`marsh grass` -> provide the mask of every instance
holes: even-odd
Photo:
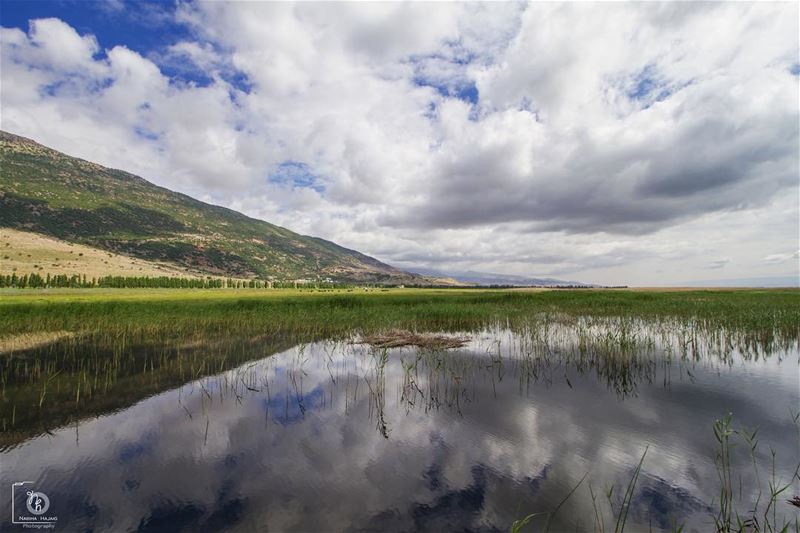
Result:
[[[732,415],[728,414],[713,423],[713,434],[718,447],[713,458],[719,478],[719,493],[711,509],[715,509],[713,516],[713,530],[717,533],[749,532],[756,533],[783,533],[800,531],[800,517],[788,509],[789,505],[800,507],[800,497],[796,496],[783,502],[782,497],[795,481],[800,481],[800,463],[795,469],[790,479],[781,479],[777,476],[775,451],[770,448],[770,461],[771,473],[766,485],[767,493],[763,493],[759,471],[757,430],[734,429],[732,425]],[[594,514],[593,531],[603,533],[610,531],[613,522],[614,533],[624,533],[637,482],[649,447],[646,447],[631,477],[621,502],[616,508],[613,500],[614,486],[610,486],[605,493],[611,517],[609,522],[598,503],[598,498],[589,479],[588,488]],[[743,444],[752,461],[756,490],[755,500],[743,491],[743,473],[738,473],[738,498],[737,493],[737,474],[732,465],[731,457],[736,444]],[[587,472],[553,511],[533,513],[513,522],[510,527],[511,533],[520,533],[535,517],[546,516],[547,521],[541,531],[549,531],[553,517],[587,476]],[[672,528],[676,532],[683,532],[684,526],[675,519]]]
[[[33,349],[39,347],[48,345],[64,338],[70,337],[75,334],[67,331],[52,331],[50,332],[42,332],[22,333],[15,335],[10,335],[0,340],[0,354],[16,352]]]
[[[797,514],[787,517],[785,511],[787,507],[782,500],[783,496],[796,480],[800,482],[800,462],[796,467],[790,479],[780,479],[776,473],[775,463],[776,459],[774,450],[770,448],[770,458],[771,474],[767,481],[767,493],[764,494],[757,460],[759,444],[757,436],[758,430],[734,429],[732,423],[732,414],[728,414],[714,422],[713,431],[718,448],[714,460],[720,483],[719,494],[716,501],[717,512],[713,517],[716,532],[724,533],[748,531],[753,532],[788,532],[793,525],[795,533],[800,530]],[[732,468],[731,457],[735,451],[736,445],[744,444],[744,448],[751,459],[755,479],[756,495],[753,506],[749,507],[750,498],[744,496],[742,488],[743,480],[743,473],[739,472],[738,479],[739,494],[737,499],[737,489],[736,470]],[[797,417],[793,416],[794,424],[798,423]]]
[[[394,328],[415,331],[473,331],[497,323],[510,327],[526,323],[565,320],[576,317],[620,318],[620,330],[612,333],[618,342],[635,342],[635,323],[622,320],[626,318],[653,321],[671,319],[682,326],[684,337],[675,350],[690,351],[696,336],[715,337],[720,345],[735,344],[742,348],[773,350],[787,341],[796,341],[800,322],[800,291],[786,290],[760,291],[704,291],[682,292],[568,291],[562,292],[398,290],[368,293],[280,291],[219,291],[131,291],[93,294],[89,290],[35,294],[12,292],[0,293],[0,337],[38,331],[103,332],[108,335],[123,334],[173,334],[250,332],[259,329],[269,333],[281,329],[334,333],[354,329],[369,332]]]
[[[8,444],[85,417],[117,409],[187,381],[214,374],[301,343],[323,340],[346,342],[364,340],[380,349],[407,345],[421,348],[414,363],[409,361],[401,396],[407,408],[459,407],[469,397],[468,380],[477,371],[442,355],[442,349],[460,347],[486,333],[492,336],[506,330],[513,333],[500,352],[499,345],[487,346],[487,362],[493,383],[511,372],[525,389],[535,382],[569,381],[568,372],[593,373],[621,397],[635,395],[639,382],[652,383],[658,366],[678,360],[690,375],[692,362],[710,358],[723,364],[733,364],[734,356],[752,359],[779,357],[798,349],[798,291],[775,291],[651,293],[577,291],[569,292],[454,292],[421,290],[366,294],[307,293],[235,298],[177,291],[176,297],[164,299],[163,292],[144,292],[141,299],[111,299],[107,293],[78,302],[67,292],[38,299],[27,297],[0,302],[0,338],[28,338],[38,342],[26,345],[5,343],[0,363],[0,443]],[[420,380],[419,359],[424,356],[427,375]],[[375,412],[380,416],[382,402],[377,402]]]

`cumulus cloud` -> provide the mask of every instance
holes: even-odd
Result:
[[[157,18],[185,26],[188,34],[144,56],[121,45],[110,47],[56,19],[33,20],[27,30],[2,29],[3,128],[85,158],[136,172],[156,182],[297,230],[325,237],[404,266],[486,268],[527,275],[575,273],[600,282],[652,282],[653,265],[673,262],[660,280],[696,279],[714,257],[726,257],[740,276],[785,274],[786,262],[754,260],[794,246],[798,239],[798,7],[790,4],[399,4],[231,3],[182,3]],[[758,255],[740,258],[732,247],[758,249]],[[292,164],[303,171],[302,179],[284,179]],[[751,223],[735,237],[727,231],[744,220]],[[709,249],[697,250],[698,237]]]

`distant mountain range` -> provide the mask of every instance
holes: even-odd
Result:
[[[755,288],[800,287],[800,273],[794,275],[765,277],[729,279],[719,279],[695,281],[684,282],[680,284],[681,286],[692,287],[750,287]]]
[[[551,278],[538,278],[522,276],[480,272],[473,271],[453,272],[446,272],[420,267],[415,267],[408,270],[427,276],[442,278],[449,278],[465,284],[483,285],[518,286],[539,286],[543,287],[562,286],[574,286],[593,287],[598,286],[575,281],[567,281]]]
[[[297,234],[285,228],[252,218],[230,209],[209,204],[155,185],[140,177],[63,154],[26,138],[0,131],[0,226],[44,235],[140,259],[172,264],[191,272],[222,276],[286,280],[305,279],[329,279],[333,281],[422,284],[444,282],[400,270],[359,252],[319,238]]]

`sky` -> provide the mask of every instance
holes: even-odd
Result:
[[[444,272],[477,271],[628,285],[673,285],[695,281],[800,276],[800,17],[798,3],[324,3],[60,1],[1,1],[0,10],[0,127],[75,156],[132,172],[155,183],[303,233],[326,238],[402,268],[424,267]]]

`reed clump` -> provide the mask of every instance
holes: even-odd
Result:
[[[405,330],[390,330],[390,331],[368,335],[362,338],[358,343],[367,344],[376,348],[394,348],[411,346],[434,350],[452,349],[464,347],[471,339],[466,336],[455,336],[442,334],[428,333],[417,333]]]

